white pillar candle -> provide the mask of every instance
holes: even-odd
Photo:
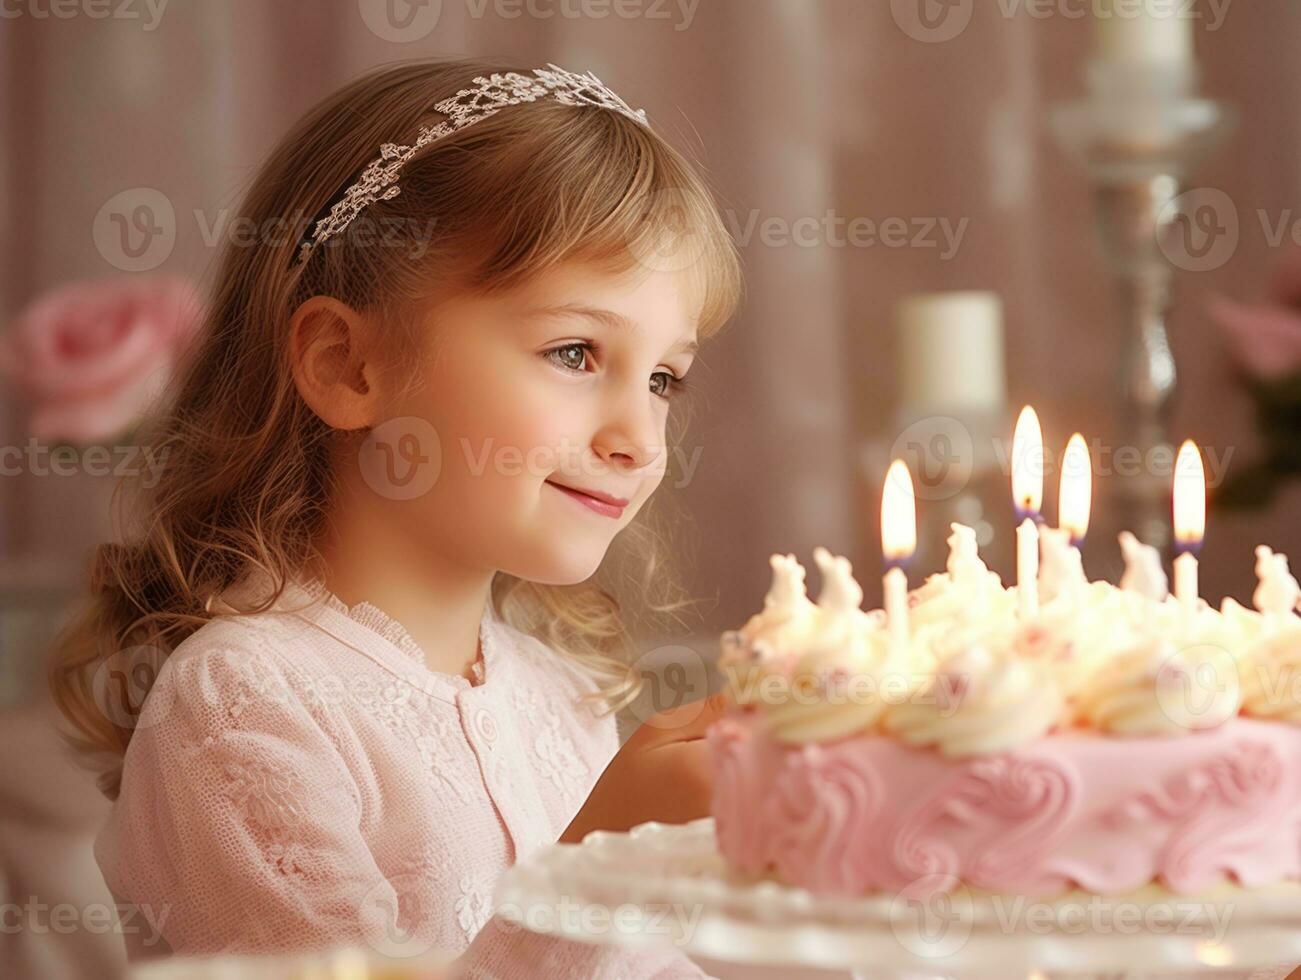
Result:
[[[945,412],[1003,411],[1006,394],[1005,359],[1001,300],[996,293],[984,291],[951,291],[908,295],[896,305],[895,316],[898,339],[901,405],[908,417]]]
[[[1175,64],[1192,62],[1194,54],[1193,19],[1186,0],[1095,0],[1093,22],[1097,60],[1113,63],[1136,64]]]

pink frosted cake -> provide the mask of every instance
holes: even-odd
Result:
[[[1044,599],[1037,617],[1020,618],[1015,594],[979,561],[970,529],[954,524],[948,568],[910,594],[907,642],[892,642],[880,610],[865,612],[847,560],[815,551],[823,585],[816,604],[805,595],[804,570],[793,556],[772,556],[773,581],[762,612],[723,636],[721,662],[732,707],[707,733],[715,779],[713,809],[718,845],[729,865],[744,874],[773,877],[822,895],[894,894],[927,878],[936,886],[1049,897],[1075,892],[1114,895],[1147,888],[1186,895],[1219,887],[1254,888],[1301,879],[1301,638],[1296,586],[1283,557],[1261,547],[1254,611],[1227,598],[1218,610],[1202,602],[1188,608],[1167,595],[1156,557],[1122,535],[1129,567],[1120,587],[1086,580],[1077,567],[1039,581]]]

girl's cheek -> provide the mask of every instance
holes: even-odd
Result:
[[[488,477],[523,477],[541,480],[560,470],[574,471],[581,463],[586,448],[583,422],[574,405],[506,397],[473,405],[463,404],[457,418],[444,427],[456,430],[456,444],[468,446],[470,458],[486,460],[489,465],[481,471]]]
[[[535,364],[512,353],[488,348],[446,350],[410,412],[428,419],[439,433],[446,468],[449,462],[491,478],[529,476],[541,481],[562,468],[574,471],[581,461],[591,437],[591,422],[584,404],[583,385],[567,385],[562,377],[548,375],[543,364]],[[476,371],[457,370],[455,366],[468,363],[480,366]]]

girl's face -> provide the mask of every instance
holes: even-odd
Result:
[[[515,291],[490,298],[460,297],[430,307],[422,335],[429,339],[413,387],[390,402],[389,422],[376,426],[372,439],[391,436],[393,462],[424,457],[437,472],[426,491],[399,502],[403,531],[424,540],[418,543],[471,568],[498,570],[542,584],[574,584],[594,574],[614,536],[633,519],[667,471],[666,423],[678,382],[692,365],[697,332],[693,296],[686,272],[636,269],[618,276],[571,264],[541,275]]]

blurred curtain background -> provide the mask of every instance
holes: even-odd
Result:
[[[1050,136],[1050,105],[1080,94],[1091,36],[1084,3],[1059,2],[1056,16],[1030,17],[1027,4],[976,2],[962,34],[940,44],[911,38],[896,20],[900,0],[671,0],[634,4],[448,0],[421,8],[368,0],[171,0],[157,16],[144,2],[128,6],[135,16],[51,16],[48,3],[9,3],[0,30],[0,319],[6,322],[37,295],[68,280],[127,274],[107,262],[93,235],[97,215],[122,191],[151,187],[171,204],[174,245],[155,271],[210,281],[218,253],[210,230],[236,206],[260,161],[288,126],[327,92],[376,63],[412,57],[489,54],[595,72],[708,170],[745,254],[748,299],[738,319],[699,359],[705,401],[687,451],[699,448],[698,469],[679,493],[696,526],[690,576],[697,595],[715,597],[701,632],[702,644],[760,608],[772,551],[793,552],[808,566],[816,544],[850,556],[870,604],[880,603],[879,484],[861,465],[866,444],[892,440],[898,391],[893,306],[905,293],[944,289],[995,289],[1004,300],[1009,437],[1018,406],[1034,402],[1057,449],[1074,428],[1116,443],[1126,437],[1113,382],[1122,336],[1085,179]],[[1172,432],[1245,462],[1257,444],[1250,403],[1236,385],[1208,305],[1216,294],[1256,302],[1283,257],[1255,216],[1279,222],[1301,213],[1301,5],[1289,0],[1233,2],[1218,29],[1196,31],[1204,93],[1239,107],[1239,127],[1190,183],[1225,190],[1242,218],[1240,243],[1229,260],[1213,271],[1178,273],[1169,331],[1181,377]],[[0,584],[4,589],[0,701],[24,703],[38,692],[39,647],[79,582],[88,548],[109,534],[106,508],[113,476],[20,474],[0,477]],[[1204,596],[1251,600],[1253,546],[1265,541],[1301,560],[1300,486],[1293,484],[1267,511],[1211,517],[1201,565]],[[757,230],[767,220],[821,219],[829,212],[844,219],[933,221],[966,228],[955,244],[935,229],[924,244],[855,246],[768,241]],[[1095,488],[1095,523],[1085,555],[1091,575],[1116,579],[1120,566],[1104,479]],[[944,527],[919,503],[922,555],[913,577],[942,569]],[[26,415],[11,391],[0,405],[0,445],[26,445]],[[994,522],[1003,542],[1012,532],[1010,508]],[[406,27],[385,12],[398,7],[413,15]]]

